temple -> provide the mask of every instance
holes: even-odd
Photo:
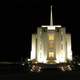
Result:
[[[67,61],[72,61],[72,57],[71,42],[71,34],[67,33],[66,34],[66,30],[65,27],[60,26],[62,25],[53,25],[53,20],[52,11],[52,7],[51,5],[50,16],[50,25],[42,25],[42,26],[37,28],[37,32],[36,34],[32,34],[32,44],[30,58],[31,61],[35,62],[35,61],[39,63],[53,64],[60,63],[67,63]]]

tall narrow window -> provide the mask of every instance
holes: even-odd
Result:
[[[63,35],[61,35],[61,42],[63,39]]]
[[[61,49],[63,49],[63,44],[61,44]]]

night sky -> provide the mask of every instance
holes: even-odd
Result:
[[[51,4],[54,5],[53,10],[54,24],[59,25],[59,24],[63,26],[64,27],[66,27],[68,33],[69,32],[70,32],[72,36],[72,46],[73,54],[76,55],[80,55],[80,41],[79,37],[80,31],[79,27],[80,27],[79,23],[80,16],[79,7],[80,7],[77,1],[76,2],[74,1],[70,2],[69,0],[55,0],[51,2],[50,0],[44,0],[44,2],[41,0],[31,0],[27,1],[21,0],[16,0],[15,2],[5,1],[7,2],[3,1],[1,4],[1,15],[0,31],[0,61],[16,61],[21,59],[21,57],[29,57],[31,48],[31,34],[35,32],[37,27],[43,25],[49,25],[50,13],[50,6]]]

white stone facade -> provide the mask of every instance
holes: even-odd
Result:
[[[53,22],[52,15],[52,6],[51,9],[51,17],[50,21],[51,21],[50,25],[46,26],[42,26],[37,28],[37,32],[36,34],[32,34],[32,42],[31,53],[30,58],[31,60],[35,60],[40,63],[63,63],[68,61],[72,61],[72,57],[71,42],[71,34],[66,33],[66,29],[60,25],[53,25],[52,20]]]

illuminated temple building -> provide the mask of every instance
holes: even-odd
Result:
[[[66,29],[60,25],[53,25],[52,10],[52,6],[51,6],[50,21],[50,25],[42,25],[42,26],[37,28],[37,32],[36,34],[32,34],[32,44],[31,51],[30,60],[33,61],[35,60],[39,63],[47,63],[47,64],[51,63],[55,64],[53,63],[66,63],[68,61],[72,61],[72,57],[71,42],[71,34],[67,33],[66,34]]]

